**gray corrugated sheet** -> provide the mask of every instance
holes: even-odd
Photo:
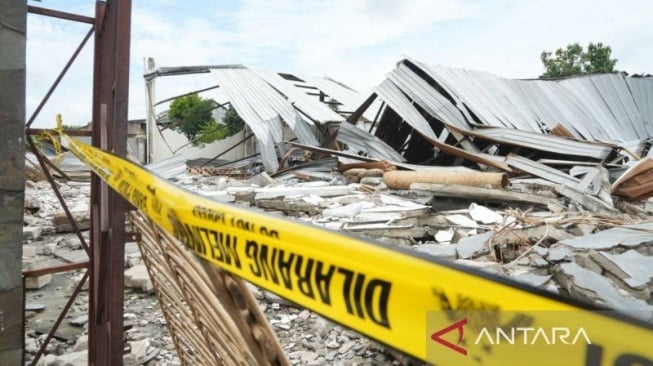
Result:
[[[319,89],[330,97],[335,99],[342,104],[339,109],[339,110],[347,112],[353,112],[365,101],[367,94],[360,93],[353,89],[348,87],[341,83],[329,78],[322,78],[301,76],[301,78]],[[377,99],[372,104],[365,112],[362,116],[371,121],[374,119],[377,112],[380,107],[382,102]]]
[[[475,71],[430,65],[411,60],[403,60],[387,79],[436,118],[461,128],[466,128],[465,122],[474,122],[467,108],[485,125],[509,128],[540,133],[547,131],[560,123],[579,138],[590,140],[615,141],[630,141],[648,138],[653,130],[651,99],[653,95],[653,78],[632,78],[619,74],[592,75],[558,80],[513,80],[500,78],[486,72]],[[434,80],[444,91],[446,95],[434,88],[410,69],[411,65],[418,68]]]
[[[649,136],[653,135],[653,89],[649,85],[653,82],[653,78],[628,77],[626,80],[630,88],[634,100],[644,121],[648,121],[649,123],[645,125]]]
[[[158,175],[165,179],[169,179],[176,176],[180,175],[186,171],[186,159],[181,155],[173,155],[169,157],[154,163],[148,164],[143,167]]]
[[[378,159],[385,159],[392,162],[400,162],[404,161],[403,157],[393,149],[381,140],[375,136],[371,135],[365,131],[346,122],[341,124],[338,133],[338,140],[346,144],[354,149],[366,152],[370,157]]]
[[[232,70],[211,70],[218,80],[219,84],[234,108],[252,130],[257,140],[264,166],[269,170],[276,171],[278,167],[278,163],[274,146],[275,140],[280,142],[281,138],[282,125],[279,115],[273,111],[267,108],[257,108],[260,104],[248,86],[237,73]],[[268,103],[261,103],[265,105]]]
[[[377,94],[382,99],[413,128],[423,135],[437,141],[437,137],[431,128],[428,122],[411,103],[408,99],[394,83],[388,79],[387,79],[374,89]]]
[[[279,74],[267,71],[247,69],[229,70],[211,70],[235,109],[252,130],[258,141],[265,168],[274,172],[278,168],[277,157],[274,148],[275,143],[283,141],[282,130],[282,121],[286,122],[302,144],[313,146],[320,146],[310,125],[314,122],[319,123],[335,122],[340,123],[344,122],[344,118],[308,92],[316,92],[320,90],[331,95],[339,101],[350,103],[362,101],[364,97],[356,92],[328,79],[310,78],[308,83],[283,78]],[[403,157],[382,141],[366,132],[346,124],[337,138],[342,142],[368,153],[375,158],[383,158],[393,161],[401,162]]]
[[[287,97],[293,104],[296,107],[316,121],[323,123],[328,122],[343,122],[344,118],[336,113],[325,104],[321,102],[314,96],[310,96],[303,92],[289,81],[283,78],[276,73],[259,70],[250,70]]]
[[[430,125],[405,94],[390,80],[386,79],[381,85],[377,86],[374,90],[377,95],[386,102],[388,106],[394,110],[405,122],[419,132],[423,137],[437,148],[450,154],[462,157],[468,160],[494,167],[507,171],[511,170],[505,163],[491,159],[487,159],[483,154],[472,152],[450,145],[440,142],[430,126]]]
[[[577,187],[580,182],[580,180],[562,172],[561,171],[533,161],[529,159],[511,154],[506,157],[506,161],[509,166],[530,174],[534,176],[542,178],[558,184],[564,185],[565,184],[572,187]]]
[[[265,167],[269,170],[275,171],[278,166],[274,144],[284,140],[282,120],[286,122],[301,142],[310,145],[319,144],[310,127],[289,101],[269,84],[273,83],[277,86],[281,86],[285,80],[277,76],[281,81],[276,80],[272,75],[245,69],[237,70],[210,70],[217,79],[219,84],[238,113],[252,130],[258,141]]]
[[[613,149],[611,146],[599,143],[573,140],[552,135],[543,135],[521,130],[492,127],[487,128],[482,128],[472,131],[464,131],[461,133],[477,137],[482,138],[501,143],[518,146],[526,147],[542,151],[547,151],[555,153],[562,153],[566,155],[589,157],[601,160],[607,158]]]
[[[653,241],[653,237],[651,233],[653,230],[653,223],[642,223],[617,227],[601,231],[597,233],[560,241],[560,244],[569,246],[580,249],[593,249],[597,250],[613,248],[617,246],[632,247],[638,246],[644,243]]]

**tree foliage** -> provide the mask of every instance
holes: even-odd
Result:
[[[183,134],[195,145],[210,142],[209,136],[200,136],[205,132],[209,132],[215,135],[217,128],[217,124],[211,115],[214,108],[214,102],[210,99],[205,99],[195,94],[190,95],[177,98],[171,103],[169,110],[169,117],[174,123],[174,129]]]
[[[207,144],[234,135],[244,128],[245,123],[235,110],[230,106],[220,123],[216,122],[212,113],[216,105],[213,100],[202,98],[196,94],[189,95],[177,98],[171,103],[168,114],[173,124],[172,128],[186,136],[193,145]]]
[[[232,136],[239,132],[243,129],[245,124],[244,120],[240,117],[234,108],[231,105],[226,112],[223,118],[223,122],[226,126],[227,132],[227,136]]]
[[[577,43],[569,44],[566,49],[559,48],[553,53],[549,51],[543,51],[540,57],[546,72],[539,77],[542,78],[561,77],[573,75],[600,73],[609,73],[615,71],[614,68],[618,60],[616,59],[611,59],[611,47],[600,43],[589,43],[586,51]]]

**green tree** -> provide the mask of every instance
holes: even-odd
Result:
[[[222,136],[220,127],[211,115],[215,104],[213,100],[202,98],[196,94],[190,95],[177,98],[171,103],[169,110],[169,118],[173,121],[175,130],[185,135],[193,145],[197,145],[201,143],[209,143],[226,136],[226,129]]]
[[[243,129],[245,124],[244,120],[240,117],[234,108],[231,105],[226,112],[223,118],[223,122],[226,126],[227,132],[227,136],[232,136],[239,132]]]
[[[600,73],[609,73],[615,71],[614,68],[618,60],[610,58],[612,52],[611,47],[600,43],[589,43],[588,47],[586,52],[578,43],[569,44],[566,49],[559,48],[553,53],[549,51],[542,51],[540,57],[546,72],[539,77],[541,78],[561,77],[573,75]]]

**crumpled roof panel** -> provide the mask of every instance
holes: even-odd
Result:
[[[518,80],[501,78],[486,72],[431,65],[407,59],[400,62],[398,66],[387,78],[397,84],[404,93],[438,119],[459,127],[463,126],[457,115],[463,115],[468,123],[480,123],[491,126],[509,128],[541,133],[560,124],[577,137],[590,140],[613,141],[617,142],[638,140],[650,137],[653,129],[651,125],[653,82],[652,78],[633,78],[620,74],[589,75],[558,80]],[[415,75],[415,68],[426,74],[439,89],[429,85],[431,93],[439,96],[426,98],[421,95],[430,93],[423,88],[429,82],[414,83],[406,72],[407,68]],[[454,107],[460,114],[452,113]]]

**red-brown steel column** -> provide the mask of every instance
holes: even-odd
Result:
[[[124,259],[125,227],[125,214],[128,204],[94,174],[91,181],[91,232],[89,306],[89,365],[121,365],[123,361]],[[127,0],[96,1],[93,103],[93,126],[92,141],[93,145],[120,156],[125,156],[127,135],[130,33],[131,21],[131,1]]]

